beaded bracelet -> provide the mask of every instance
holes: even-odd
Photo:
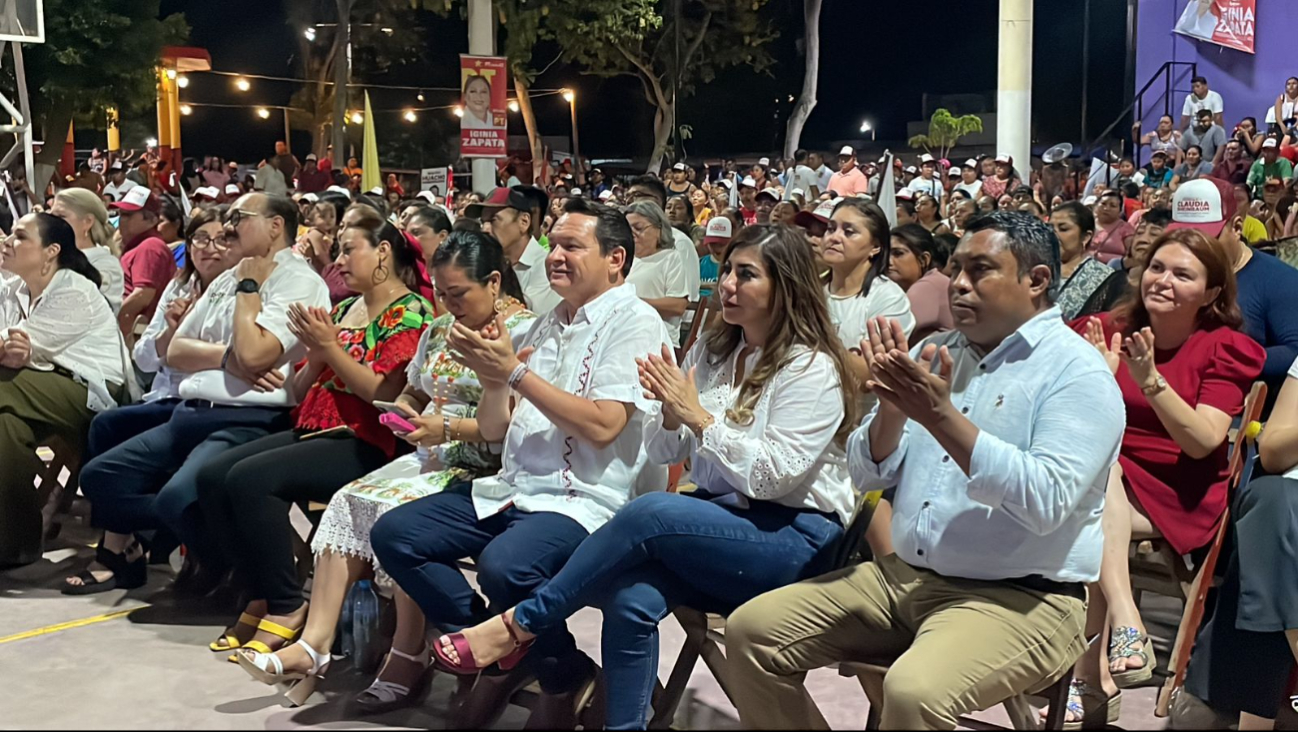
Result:
[[[517,389],[518,385],[529,371],[525,363],[519,363],[509,377],[507,382],[510,389]]]
[[[451,431],[450,416],[446,414],[443,414],[443,433],[442,442],[445,443],[451,441]]]

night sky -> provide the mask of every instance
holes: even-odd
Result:
[[[822,53],[819,102],[803,134],[803,145],[816,149],[853,136],[864,117],[873,120],[880,140],[905,138],[907,121],[921,118],[923,94],[995,92],[998,0],[931,0],[919,3],[890,0],[826,0],[822,18]],[[776,151],[789,105],[784,99],[799,94],[803,70],[795,45],[802,33],[801,0],[770,0],[783,34],[770,48],[778,63],[768,76],[743,68],[730,70],[681,104],[681,122],[693,126],[694,138],[685,143],[690,159],[732,153]],[[184,12],[192,28],[191,43],[210,50],[215,69],[298,77],[293,59],[299,30],[286,25],[285,0],[223,0],[217,3],[163,0],[162,13]],[[1080,130],[1083,0],[1036,0],[1033,103],[1036,143],[1076,140]],[[636,80],[586,77],[557,63],[535,83],[537,87],[574,86],[578,91],[582,154],[591,157],[634,156],[649,153],[652,114]],[[1107,125],[1122,109],[1125,44],[1125,0],[1092,0],[1089,134]],[[200,108],[182,120],[185,155],[216,154],[244,161],[264,155],[282,135],[282,117],[259,121],[250,110]],[[464,21],[425,16],[429,64],[365,82],[454,87],[458,72],[458,54],[468,50]],[[255,82],[251,93],[237,94],[228,78],[196,73],[181,99],[197,102],[285,104],[293,90],[291,83]],[[557,96],[536,101],[542,134],[569,134],[567,107]],[[415,105],[414,92],[376,91],[371,94],[375,110]],[[139,145],[146,126],[126,127],[125,147]],[[379,135],[402,124],[395,113],[380,117]],[[455,103],[454,94],[427,94],[427,105]],[[304,154],[309,140],[305,132],[294,132],[295,153]],[[539,65],[550,61],[556,49],[540,48],[536,56]],[[511,115],[511,132],[521,134],[521,118]],[[96,144],[95,132],[78,142]]]

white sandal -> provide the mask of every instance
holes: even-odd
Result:
[[[323,677],[331,662],[331,655],[319,653],[303,640],[299,640],[294,644],[299,646],[311,657],[312,665],[310,672],[285,672],[282,661],[273,653],[265,653],[244,649],[237,652],[238,664],[254,678],[268,685],[290,684],[283,694],[292,706],[301,706],[313,693],[317,682]]]
[[[427,672],[431,665],[431,652],[427,645],[416,655],[407,654],[393,647],[389,652],[389,656],[396,656],[421,666],[424,670],[416,684],[412,687],[376,678],[372,684],[355,697],[354,702],[359,710],[368,714],[378,714],[404,707],[412,703],[427,689],[430,676]]]

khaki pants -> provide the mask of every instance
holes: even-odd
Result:
[[[1085,602],[1071,596],[1033,591],[1005,583],[948,578],[907,564],[894,555],[772,591],[747,602],[728,618],[726,637],[729,677],[743,727],[750,729],[828,729],[827,724],[804,687],[805,672],[841,661],[897,659],[883,682],[882,729],[954,729],[961,715],[985,709],[1021,693],[1040,691],[1076,662],[1084,650]]]
[[[93,414],[87,406],[87,388],[67,376],[27,368],[18,370],[0,367],[0,565],[33,562],[41,556],[41,507],[34,483],[42,464],[35,451],[41,442],[53,435],[59,435],[75,449],[80,449]]]

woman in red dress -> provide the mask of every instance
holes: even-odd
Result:
[[[1104,545],[1100,580],[1090,591],[1087,634],[1108,636],[1109,644],[1094,643],[1077,665],[1066,721],[1117,721],[1119,690],[1148,681],[1154,667],[1152,648],[1129,585],[1128,554],[1130,541],[1162,537],[1181,555],[1207,544],[1225,507],[1228,470],[1227,431],[1265,360],[1265,349],[1237,330],[1242,322],[1232,264],[1218,241],[1194,229],[1171,230],[1152,245],[1138,291],[1108,314],[1075,321],[1073,327],[1099,349],[1114,373],[1124,397],[1127,425],[1117,462],[1110,476],[1103,515]]]

